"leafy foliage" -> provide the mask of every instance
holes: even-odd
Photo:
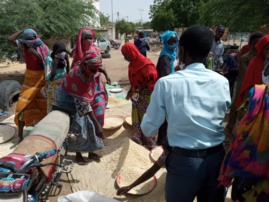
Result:
[[[75,35],[80,27],[91,26],[90,18],[95,16],[96,10],[91,3],[86,3],[82,0],[60,0],[62,1],[54,0],[5,0],[0,2],[0,25],[1,29],[0,44],[0,57],[7,53],[15,50],[7,43],[7,37],[11,34],[17,31],[27,27],[33,27],[37,29],[38,33],[43,39],[47,39],[51,37],[66,37]]]
[[[129,34],[135,31],[136,27],[134,23],[125,21],[124,19],[117,21],[116,24],[116,29],[117,29],[119,33],[123,34],[126,33],[124,34]]]
[[[152,27],[158,31],[163,31],[169,29],[173,29],[176,27],[187,27],[198,23],[213,27],[219,24],[222,24],[230,28],[231,31],[254,31],[260,28],[263,24],[268,24],[269,20],[269,0],[200,0],[154,0],[153,4],[150,8],[150,17],[152,20]]]

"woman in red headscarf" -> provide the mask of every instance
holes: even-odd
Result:
[[[79,65],[81,60],[83,57],[87,52],[91,52],[93,51],[98,53],[101,55],[100,49],[94,44],[95,36],[95,32],[90,28],[81,28],[78,34],[74,51],[73,52],[73,61],[71,67],[72,69],[75,65]],[[106,79],[108,84],[112,83],[111,82],[111,80],[106,71],[103,67],[98,69],[99,72],[103,73]]]
[[[128,42],[123,45],[121,51],[125,58],[129,63],[129,78],[131,85],[130,89],[128,92],[126,99],[131,99],[132,103],[132,128],[133,126],[132,136],[133,140],[139,144],[144,145],[150,148],[155,147],[156,140],[156,136],[152,137],[146,137],[141,130],[140,124],[149,104],[151,94],[153,90],[155,84],[158,78],[158,74],[155,65],[147,58],[142,55],[138,50],[134,44]]]
[[[81,61],[79,66],[75,66],[64,79],[60,88],[58,88],[56,98],[56,105],[61,108],[68,109],[71,116],[72,117],[70,125],[70,132],[75,135],[75,139],[71,139],[68,141],[67,150],[76,152],[76,159],[79,164],[85,164],[86,160],[82,157],[81,152],[87,152],[90,159],[99,160],[100,156],[92,152],[104,147],[102,139],[103,137],[102,127],[104,123],[105,107],[107,103],[107,95],[104,86],[101,81],[101,77],[98,71],[102,64],[101,56],[96,52],[90,52],[85,54]]]
[[[236,104],[237,109],[238,108],[242,105],[243,101],[247,96],[247,94],[250,88],[256,84],[262,84],[262,72],[264,67],[265,55],[268,53],[269,49],[269,35],[266,35],[259,39],[259,40],[256,45],[256,51],[257,51],[256,55],[251,61],[246,71],[244,78]]]

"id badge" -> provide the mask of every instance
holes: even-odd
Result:
[[[133,93],[132,98],[135,102],[136,101],[139,99],[139,94],[137,93]]]

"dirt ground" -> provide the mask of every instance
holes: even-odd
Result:
[[[128,62],[124,60],[124,59],[119,48],[118,50],[113,49],[110,52],[112,58],[104,58],[103,61],[104,66],[112,81],[113,82],[118,82],[121,87],[128,89],[129,85],[128,74]],[[0,64],[0,81],[10,79],[19,81],[21,83],[23,82],[25,70],[25,64],[17,63],[6,62]],[[71,188],[68,182],[69,180],[67,176],[63,175],[61,181],[64,185],[61,191],[61,193],[57,196],[51,197],[48,199],[52,202],[53,201],[57,201],[58,196],[61,196],[66,195],[72,192]],[[149,60],[150,58],[155,65],[157,62],[161,48],[159,45],[151,44],[151,50],[147,53]],[[16,105],[16,104],[10,108],[10,115],[13,115]],[[2,119],[9,117],[7,116],[3,116]],[[1,118],[0,121],[1,123]]]

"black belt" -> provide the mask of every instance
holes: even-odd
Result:
[[[184,155],[184,156],[200,158],[204,158],[211,154],[219,151],[223,149],[223,144],[221,144],[210,148],[204,149],[195,150],[185,149],[178,147],[171,147],[171,151],[175,153]]]

